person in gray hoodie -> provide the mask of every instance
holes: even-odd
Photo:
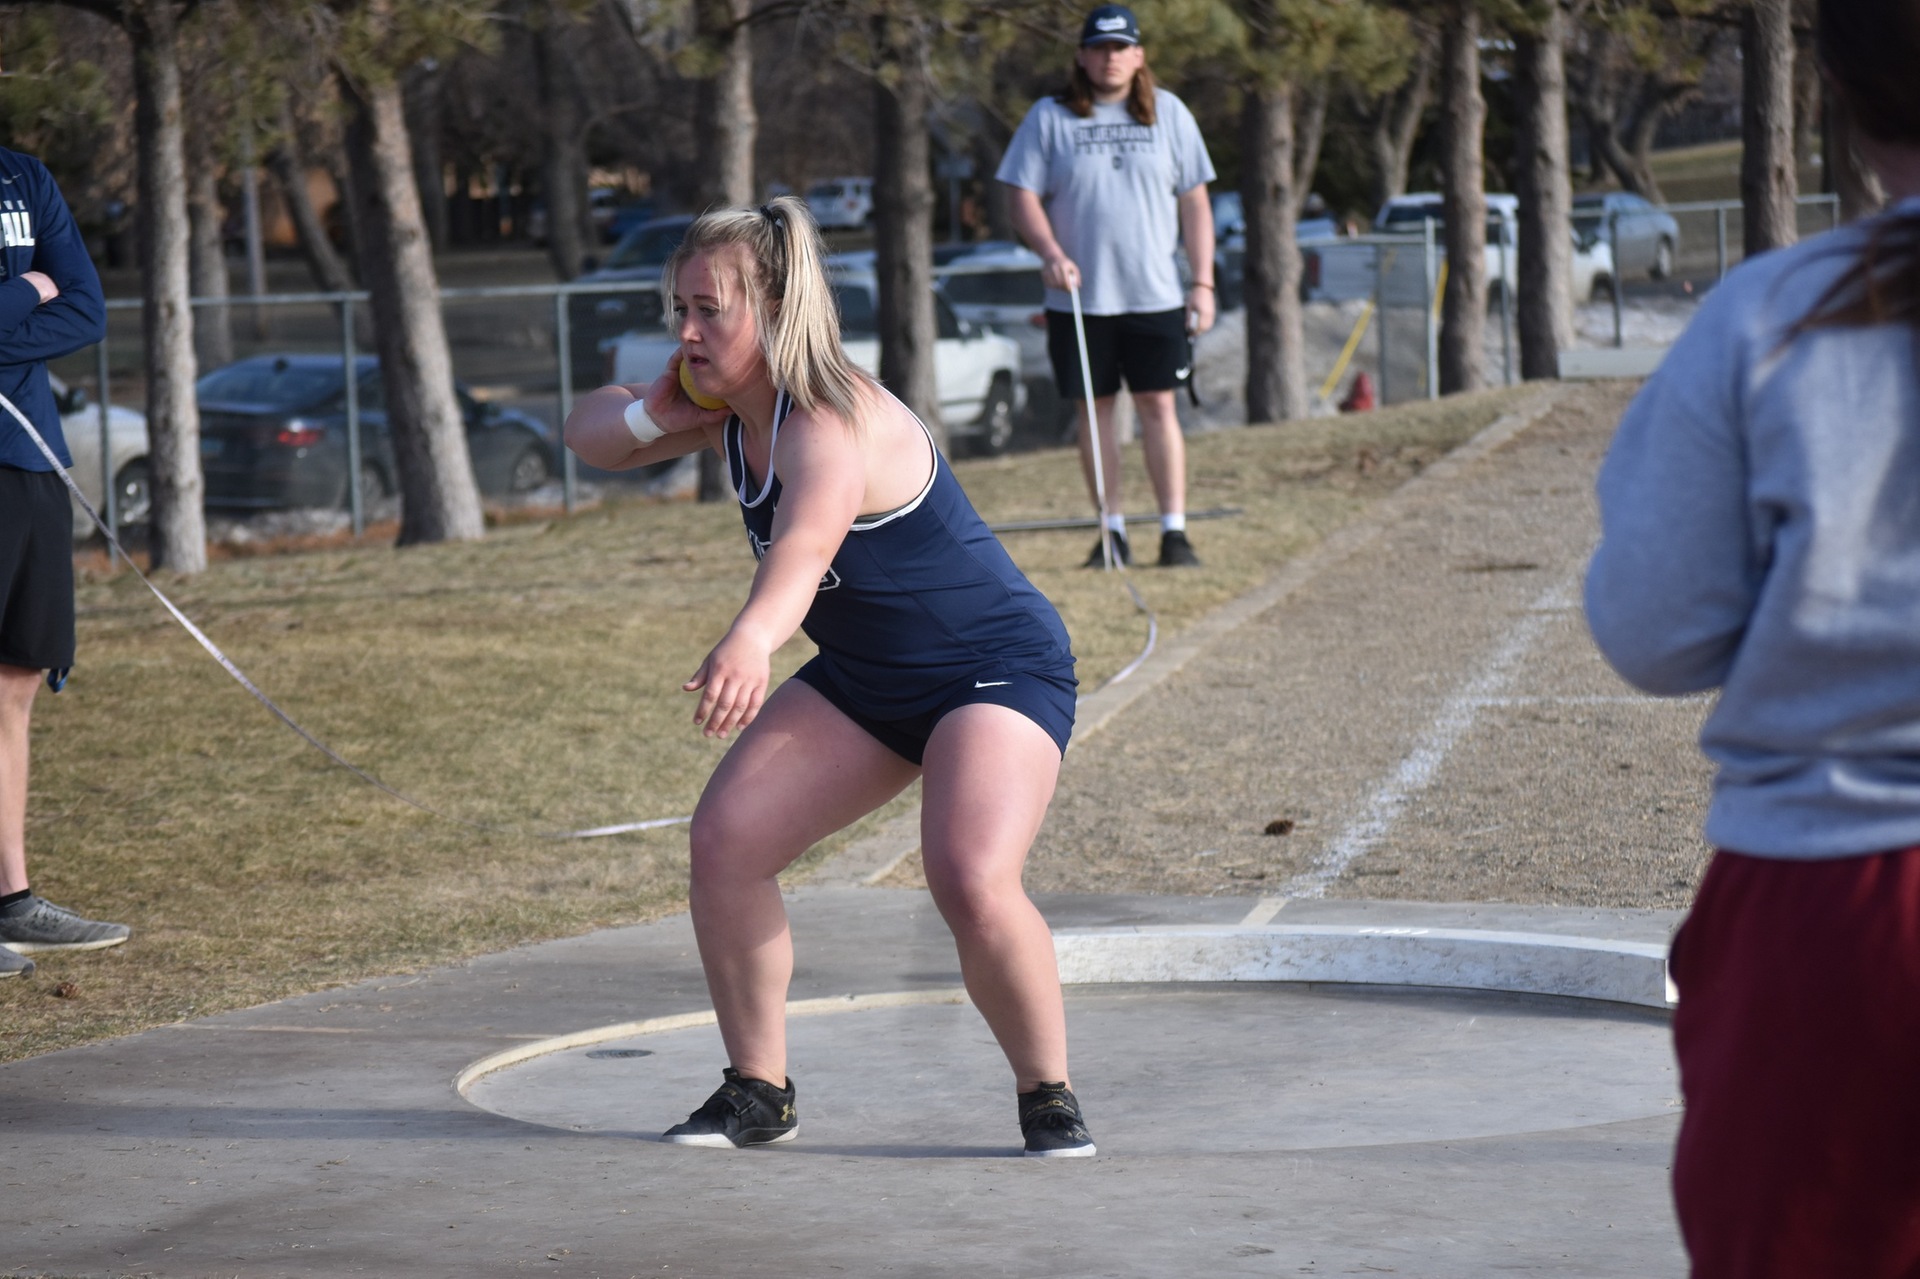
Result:
[[[1678,1216],[1696,1277],[1920,1275],[1920,668],[1920,92],[1920,0],[1824,0],[1817,24],[1822,69],[1891,199],[1880,216],[1748,261],[1718,286],[1627,412],[1598,479],[1603,535],[1587,575],[1586,608],[1595,641],[1621,676],[1656,695],[1720,690],[1701,742],[1717,771],[1705,832],[1716,850],[1670,958],[1679,998],[1673,1027],[1686,1107],[1672,1171]]]

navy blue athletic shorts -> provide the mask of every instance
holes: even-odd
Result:
[[[1070,676],[1063,680],[1039,673],[1019,672],[972,677],[955,685],[950,696],[925,713],[901,719],[877,719],[855,708],[819,657],[813,658],[792,676],[809,686],[876,740],[917,767],[922,764],[926,745],[940,718],[961,707],[974,704],[1002,705],[1020,713],[1049,733],[1064,756],[1074,723],[1076,701],[1075,686]]]
[[[1135,392],[1174,390],[1191,377],[1192,348],[1183,307],[1164,312],[1084,316],[1089,362],[1095,398],[1106,398],[1118,394],[1123,378],[1128,389]],[[1070,402],[1086,398],[1080,371],[1077,341],[1072,312],[1047,311],[1048,348],[1059,394]]]
[[[69,494],[59,474],[0,466],[0,664],[35,670],[66,671],[74,664],[75,621],[72,516]]]

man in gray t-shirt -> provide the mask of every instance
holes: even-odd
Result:
[[[1185,528],[1185,461],[1174,391],[1192,375],[1190,336],[1210,329],[1214,316],[1214,232],[1206,186],[1216,176],[1193,116],[1178,98],[1153,84],[1134,15],[1122,5],[1104,5],[1087,15],[1068,90],[1034,105],[1016,132],[996,176],[1009,187],[1013,218],[1022,237],[1044,260],[1050,353],[1060,395],[1079,402],[1080,450],[1090,492],[1094,489],[1092,448],[1069,289],[1080,289],[1106,493],[1105,519],[1118,559],[1129,563],[1112,411],[1122,380],[1131,391],[1162,523],[1161,566],[1197,565]],[[1183,240],[1193,282],[1182,291],[1175,254]],[[1089,567],[1104,563],[1104,548],[1096,545]]]

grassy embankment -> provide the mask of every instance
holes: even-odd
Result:
[[[261,710],[170,621],[130,575],[91,572],[81,584],[81,661],[67,692],[38,704],[29,841],[36,887],[54,900],[135,926],[134,941],[112,952],[44,956],[37,975],[0,986],[0,1059],[15,1058],[183,1018],[673,911],[684,905],[685,827],[582,843],[475,831],[392,801],[328,763]],[[472,821],[536,830],[688,814],[721,749],[690,728],[691,699],[678,689],[739,607],[752,567],[734,508],[636,503],[498,528],[482,543],[395,551],[371,544],[227,561],[167,588],[259,684],[328,743],[401,790]],[[1213,433],[1190,440],[1194,507],[1243,506],[1243,517],[1195,525],[1203,571],[1137,574],[1169,635],[1252,585],[1498,414],[1519,392],[1502,391],[1293,426]],[[1090,688],[1138,651],[1144,626],[1116,580],[1078,569],[1089,533],[1011,534],[1009,549],[1066,616]],[[989,520],[1075,515],[1085,508],[1074,457],[1062,451],[959,465],[963,482]],[[779,674],[803,661],[809,646],[796,640],[776,657]],[[1136,447],[1128,459],[1130,493],[1147,492]]]

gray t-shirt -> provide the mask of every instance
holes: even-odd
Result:
[[[1081,119],[1052,97],[1036,102],[1016,132],[996,176],[1001,181],[1039,194],[1058,242],[1082,272],[1082,311],[1098,315],[1162,312],[1182,307],[1184,301],[1174,254],[1179,235],[1177,196],[1216,177],[1203,138],[1189,110],[1173,93],[1156,88],[1156,124],[1141,126],[1127,113],[1125,101],[1094,105],[1090,117]],[[1048,289],[1046,308],[1063,312],[1072,308],[1068,293]]]

